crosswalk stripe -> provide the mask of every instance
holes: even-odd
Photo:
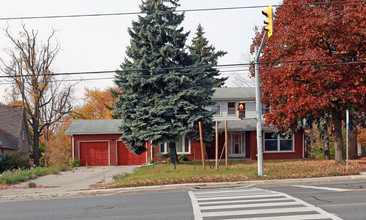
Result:
[[[228,190],[228,194],[225,190],[214,191],[190,191],[189,194],[191,198],[195,220],[202,220],[206,218],[229,218],[231,216],[239,217],[235,219],[261,219],[265,220],[274,219],[292,219],[296,220],[305,219],[330,219],[341,220],[340,218],[321,209],[296,198],[283,193],[263,189],[253,188],[251,189],[242,189]]]
[[[201,198],[197,198],[198,201],[205,200],[203,201],[220,200],[228,200],[237,199],[254,198],[263,198],[272,197],[276,197],[279,195],[275,194],[268,195],[262,194],[264,195],[256,195],[244,196],[246,195],[242,196],[236,196],[220,197],[209,197]]]
[[[267,204],[255,203],[257,204],[245,204],[245,207],[243,204],[235,205],[229,205],[211,206],[205,206],[201,207],[201,210],[209,210],[226,209],[243,208],[243,207],[248,208],[265,207],[269,206],[268,202]],[[276,203],[271,205],[276,206],[286,206],[295,205],[299,205],[299,203],[295,202],[283,202],[281,203]]]
[[[256,209],[257,210],[249,210],[229,211],[225,211],[209,212],[205,212],[201,213],[202,215],[202,217],[208,217],[219,216],[223,217],[225,216],[240,215],[244,215],[263,214],[270,214],[285,213],[302,212],[306,212],[313,211],[307,207],[291,208],[285,207],[287,208],[279,208],[267,210],[265,209],[261,209],[260,211]]]
[[[321,214],[314,214],[310,216],[308,215],[294,215],[278,216],[264,217],[248,218],[244,218],[226,219],[227,220],[284,220],[282,219],[291,220],[307,220],[311,219],[309,218],[318,220],[323,219],[330,219],[330,218]]]
[[[276,202],[287,201],[290,199],[286,198],[272,198],[268,199],[256,199],[240,200],[236,200],[220,201],[204,202],[200,202],[200,205],[210,205],[226,203],[225,204],[235,203],[239,203],[243,204],[257,202]]]
[[[237,189],[233,189],[235,190],[217,190],[211,191],[213,190],[208,190],[198,191],[200,192],[195,191],[195,196],[205,194],[214,194],[225,193],[225,194],[233,192],[233,193],[237,193],[238,192]],[[259,190],[258,188],[245,188],[246,192],[260,192],[263,190]]]

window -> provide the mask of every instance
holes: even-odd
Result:
[[[274,132],[265,132],[264,135],[264,151],[267,152],[275,152],[290,151],[294,151],[293,143],[293,135],[291,135],[287,137],[281,136],[283,135],[278,135],[276,136]]]
[[[176,148],[177,154],[190,154],[191,150],[191,146],[190,141],[188,137],[188,135],[182,134],[184,135],[179,136],[176,141],[175,144],[176,144]],[[164,143],[159,145],[159,152],[162,153],[168,153],[169,149],[168,148],[168,144],[166,143]]]
[[[163,143],[159,145],[159,152],[164,154],[167,153],[168,153],[167,144],[168,143]]]
[[[212,106],[212,113],[213,111],[215,115],[220,115],[221,113],[220,109],[220,105],[221,104],[217,103],[216,104]]]
[[[228,114],[231,115],[233,114],[236,115],[236,103],[234,102],[228,102]]]
[[[188,136],[189,135],[182,134],[184,135],[180,136],[176,142],[176,149],[178,154],[185,154],[190,153],[190,142]]]
[[[23,128],[22,133],[22,140],[25,141],[25,130]]]

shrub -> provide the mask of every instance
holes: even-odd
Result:
[[[18,169],[19,168],[24,169],[29,168],[29,158],[28,160],[25,153],[17,152],[16,152],[14,153],[6,156],[0,163],[0,173],[1,173],[8,170]]]
[[[80,167],[81,165],[81,159],[76,158],[74,159],[70,158],[69,163],[70,166],[73,167]]]
[[[185,155],[179,155],[179,161],[188,161],[188,157]]]

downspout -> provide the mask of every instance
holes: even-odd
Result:
[[[74,145],[74,137],[72,134],[72,157],[73,161],[75,158]]]

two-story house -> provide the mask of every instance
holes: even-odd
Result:
[[[214,120],[219,122],[219,143],[218,147],[221,154],[224,146],[225,140],[224,132],[225,128],[225,122],[227,122],[228,138],[228,154],[229,158],[245,158],[256,159],[257,151],[256,129],[257,123],[256,117],[255,88],[253,87],[246,87],[242,88],[216,88],[212,98],[216,103],[216,105],[210,107],[210,110],[215,112]],[[275,130],[270,127],[263,127],[262,141],[264,159],[277,159],[302,158],[304,155],[304,131],[299,131],[289,137],[283,137],[279,135],[275,135]],[[245,118],[239,119],[237,115],[238,103],[245,103]],[[214,158],[215,152],[214,143],[210,145],[213,146],[207,148],[207,153],[210,158]],[[263,114],[271,109],[263,105],[262,110]]]
[[[115,119],[109,120],[74,120],[70,126],[66,133],[72,135],[72,158],[78,158],[82,160],[82,165],[129,165],[146,163],[150,158],[159,159],[156,155],[167,153],[169,149],[166,143],[158,146],[152,147],[150,143],[146,143],[147,152],[139,156],[132,154],[124,143],[118,140],[122,133],[118,130],[123,120]],[[226,121],[228,125],[228,154],[229,158],[244,159],[256,159],[257,148],[256,135],[256,119],[255,88],[216,88],[212,98],[217,103],[213,106],[206,107],[210,110],[215,112],[214,120],[219,122],[219,156],[224,148],[225,139],[224,126]],[[302,130],[289,137],[274,136],[274,130],[269,127],[263,127],[263,143],[264,159],[301,158],[304,152],[304,136]],[[201,149],[199,141],[190,141],[187,135],[183,134],[176,139],[176,149],[178,155],[186,155],[189,160],[201,160]],[[215,139],[210,146],[205,147],[205,151],[210,159],[214,159],[215,155]],[[240,120],[237,116],[237,107],[239,103],[245,103],[245,118]]]

